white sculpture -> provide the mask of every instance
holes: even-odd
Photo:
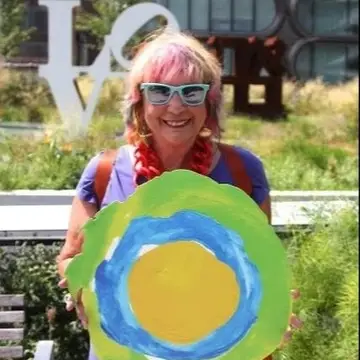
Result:
[[[155,17],[161,15],[167,20],[167,27],[179,32],[180,27],[174,15],[167,9],[159,4],[151,3],[143,3],[132,6],[123,11],[114,23],[111,33],[105,37],[103,48],[91,66],[72,66],[73,25],[72,12],[74,7],[80,6],[80,0],[40,0],[38,4],[48,7],[49,39],[48,64],[39,66],[39,76],[44,77],[48,82],[65,128],[73,135],[77,135],[88,127],[95,109],[104,81],[108,78],[124,78],[131,63],[122,55],[123,48],[139,28]],[[94,81],[94,87],[85,107],[83,107],[80,96],[73,80],[83,73],[90,75]],[[123,72],[111,72],[111,53],[122,67],[126,70]]]

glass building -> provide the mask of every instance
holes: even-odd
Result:
[[[320,77],[329,82],[345,81],[358,75],[358,56],[359,0],[153,0],[169,9],[176,17],[182,28],[201,38],[213,36],[219,37],[232,38],[256,36],[262,38],[277,36],[286,43],[287,49],[283,62],[287,70],[288,74],[300,80],[304,80]],[[27,57],[45,59],[47,55],[47,17],[46,8],[37,5],[37,0],[26,0],[29,3],[25,26],[35,26],[38,30],[36,37],[22,45],[22,55]],[[93,58],[86,53],[86,34],[75,34],[75,44],[74,49],[79,63],[85,64]],[[223,48],[224,75],[234,74],[233,48]],[[82,0],[83,6],[89,6],[91,0]]]
[[[301,80],[305,80],[320,77],[329,82],[345,81],[358,75],[358,54],[359,0],[354,0],[156,0],[156,2],[168,8],[177,18],[183,30],[187,30],[197,36],[240,37],[257,36],[261,38],[273,36],[277,36],[287,44],[287,52],[284,61],[289,74]],[[224,74],[233,74],[232,49],[224,49]]]

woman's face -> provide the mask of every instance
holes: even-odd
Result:
[[[143,100],[143,104],[145,121],[152,134],[154,141],[162,146],[168,145],[174,147],[191,145],[195,140],[201,129],[204,125],[207,115],[206,103],[205,99],[200,105],[190,105],[184,104],[179,94],[175,92],[167,104],[159,105],[151,103],[144,93]],[[190,80],[185,75],[178,75],[175,77],[162,79],[161,84],[176,86],[198,83]],[[201,88],[194,92],[194,88],[189,88],[189,92],[184,91],[183,94],[191,101],[201,93]],[[158,88],[152,88],[153,100],[162,100],[167,93],[159,87],[158,98],[155,90]]]

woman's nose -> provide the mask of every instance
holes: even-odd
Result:
[[[184,107],[184,105],[180,96],[178,93],[174,93],[170,100],[169,101],[168,106],[168,110],[175,113],[183,111]]]

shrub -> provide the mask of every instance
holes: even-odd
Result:
[[[350,156],[346,150],[339,148],[334,148],[325,143],[315,144],[310,143],[307,139],[299,137],[300,138],[285,141],[279,152],[271,156],[263,158],[271,186],[277,190],[297,189],[306,190],[325,190],[329,189],[334,190],[341,190],[356,189],[358,182],[358,175],[356,171],[358,160],[356,156]]]
[[[326,84],[319,79],[308,81],[304,83],[290,82],[285,82],[284,89],[283,101],[291,114],[302,115],[329,114],[331,115],[341,113],[350,107],[354,111],[358,106],[357,102],[358,92],[358,78],[356,78],[346,83],[332,85],[334,84]]]
[[[38,77],[36,73],[29,71],[11,71],[6,74],[4,72],[0,75],[7,80],[2,80],[2,84],[0,87],[0,101],[1,105],[0,114],[0,118],[4,121],[31,122],[44,122],[46,117],[50,114],[50,108],[51,112],[55,112],[53,99],[49,88],[46,82]]]
[[[68,140],[62,132],[50,133],[39,139],[25,139],[17,137],[12,137],[3,142],[0,141],[0,190],[25,189],[33,189],[37,188],[50,189],[72,189],[76,186],[82,171],[89,159],[99,151],[105,148],[116,148],[123,142],[115,136],[118,129],[122,130],[121,118],[109,119],[108,117],[107,121],[97,121],[93,122],[87,136]]]
[[[263,160],[273,190],[346,190],[358,188],[358,143],[356,129],[358,125],[357,98],[357,79],[341,86],[330,86],[317,82],[309,82],[298,90],[293,83],[285,83],[284,99],[289,102],[296,93],[298,97],[286,121],[269,122],[244,116],[232,116],[226,119],[222,141],[242,146],[251,150]],[[69,140],[59,130],[43,139],[26,139],[19,137],[0,138],[0,190],[10,190],[18,188],[42,188],[69,189],[75,186],[82,170],[89,158],[103,148],[113,148],[124,142],[119,137],[123,131],[124,126],[118,110],[123,92],[123,81],[113,80],[105,83],[94,118],[87,133],[83,136]],[[92,80],[88,77],[80,77],[79,86],[86,100],[92,89]],[[24,117],[24,106],[9,107],[4,110],[14,114],[9,117]],[[301,100],[310,106],[309,111],[305,111],[307,105],[300,105]],[[226,98],[231,93],[230,89],[225,87]]]
[[[91,155],[84,149],[73,150],[71,145],[61,145],[54,142],[48,143],[31,143],[23,144],[22,149],[17,148],[15,143],[13,143],[7,156],[3,155],[0,165],[0,188],[10,189],[23,188],[34,189],[38,187],[47,189],[51,188],[56,189],[71,189],[75,187],[80,176],[82,170]]]
[[[2,105],[0,109],[0,120],[8,122],[24,122],[59,123],[59,117],[50,88],[46,80],[39,77],[35,71],[8,71],[2,70],[0,77],[0,104]],[[113,116],[119,113],[123,92],[123,81],[118,79],[114,79],[105,81],[95,110],[95,116],[102,115]],[[93,90],[93,80],[87,76],[80,76],[77,80],[80,93],[86,103]]]
[[[340,331],[337,335],[333,348],[334,354],[337,359],[357,360],[359,353],[358,335],[359,323],[359,292],[358,294],[359,286],[359,270],[357,267],[352,273],[348,274],[347,278],[341,288],[336,318],[340,321]]]
[[[356,209],[350,207],[333,215],[328,226],[323,220],[318,221],[316,230],[309,235],[300,235],[293,238],[288,247],[288,253],[291,260],[294,279],[294,287],[301,289],[301,297],[294,305],[294,311],[299,313],[304,322],[303,330],[295,332],[292,340],[285,350],[278,352],[277,359],[286,360],[307,360],[311,359],[324,360],[356,360],[358,355],[358,222]]]
[[[25,294],[25,333],[24,337],[25,359],[32,359],[37,341],[50,339],[55,340],[56,346],[55,350],[56,354],[55,360],[81,360],[85,359],[88,347],[88,335],[81,327],[76,319],[74,312],[67,312],[64,307],[63,299],[65,292],[57,287],[58,277],[56,272],[55,257],[59,250],[59,245],[49,246],[39,245],[35,246],[27,245],[18,246],[11,251],[0,251],[0,293]]]
[[[356,142],[347,139],[345,135],[339,130],[335,143],[331,143],[312,123],[301,120],[280,124],[270,124],[259,121],[233,117],[229,119],[224,137],[224,141],[232,143],[248,148],[262,158],[272,189],[281,190],[343,190],[356,189],[358,185]],[[123,130],[122,120],[120,116],[114,117],[98,117],[92,122],[88,133],[83,136],[69,140],[60,132],[47,135],[43,138],[36,139],[16,137],[12,136],[0,142],[0,190],[9,190],[23,188],[33,189],[38,188],[69,189],[74,188],[85,165],[91,156],[103,148],[115,148],[125,142],[120,136]]]
[[[119,114],[124,91],[124,85],[123,80],[119,79],[110,79],[104,82],[100,96],[95,111],[95,115],[104,115],[104,114],[112,116],[113,115]],[[86,101],[91,94],[93,87],[93,81],[90,77],[86,76],[81,76],[78,81],[79,89],[85,101]]]

